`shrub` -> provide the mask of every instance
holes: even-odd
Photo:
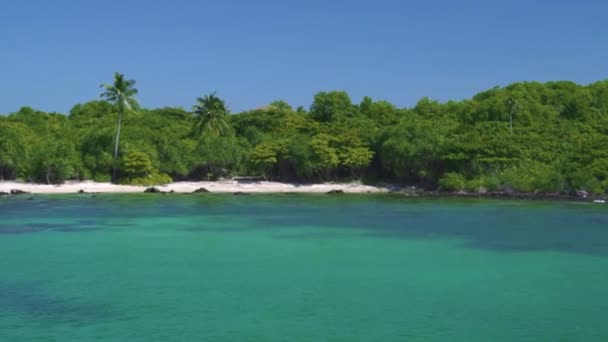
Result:
[[[170,183],[174,180],[169,175],[161,173],[154,173],[146,177],[140,177],[136,178],[128,179],[123,183],[125,184],[141,186],[145,186],[160,185]]]
[[[466,181],[466,185],[465,188],[470,191],[476,191],[482,188],[487,188],[485,184],[485,182],[483,178],[475,178],[477,179],[473,179]]]
[[[501,180],[497,175],[489,175],[482,177],[482,178],[484,185],[488,191],[498,191],[502,185]]]
[[[129,151],[122,157],[121,164],[121,171],[123,175],[121,182],[123,184],[147,186],[164,184],[172,182],[172,178],[168,175],[160,172],[154,168],[148,155],[142,152],[136,151]]]
[[[562,192],[565,188],[565,180],[557,168],[552,166],[533,162],[528,162],[518,167],[514,167],[506,170],[501,173],[500,177],[504,186],[510,187],[514,190],[522,192]]]
[[[580,190],[584,190],[594,194],[603,194],[606,190],[607,181],[601,182],[594,176],[586,170],[580,170],[575,172],[568,177],[568,182],[571,189],[575,191]]]
[[[451,172],[452,173],[447,173],[439,179],[439,189],[447,191],[459,191],[464,190],[466,185],[464,177],[460,174]]]
[[[135,151],[127,151],[123,156],[121,162],[121,171],[126,178],[144,178],[151,174],[155,171],[149,156],[143,152]]]
[[[97,173],[91,178],[96,182],[110,182],[111,180],[111,175],[108,173]]]
[[[605,179],[601,184],[602,189],[604,194],[608,193],[608,179]]]

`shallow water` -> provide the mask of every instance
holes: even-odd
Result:
[[[608,294],[608,206],[577,203],[495,201],[417,200],[386,196],[260,195],[238,196],[212,195],[73,195],[0,198],[0,341],[78,341],[101,340],[126,341],[489,341],[608,341]]]

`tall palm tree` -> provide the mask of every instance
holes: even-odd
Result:
[[[511,135],[513,132],[513,118],[514,114],[516,114],[519,109],[519,104],[517,100],[512,98],[507,99],[507,104],[509,108],[509,115],[510,131]]]
[[[128,111],[137,108],[137,102],[133,97],[139,92],[135,87],[134,89],[135,80],[126,80],[123,74],[116,72],[114,76],[114,80],[113,84],[103,84],[100,86],[106,90],[101,95],[102,98],[116,106],[118,111],[118,119],[114,151],[113,182],[116,182],[116,168],[121,128],[124,114]]]
[[[213,92],[213,93],[197,98],[197,104],[193,106],[193,113],[195,118],[194,129],[196,133],[200,136],[207,133],[211,133],[219,135],[224,135],[228,127],[226,119],[228,112],[224,101],[215,95],[217,93]]]

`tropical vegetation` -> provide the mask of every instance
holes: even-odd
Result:
[[[385,182],[452,191],[505,190],[532,192],[566,192],[582,190],[592,193],[606,193],[608,189],[608,80],[582,86],[572,82],[522,82],[490,89],[465,100],[440,102],[424,97],[412,108],[400,108],[387,101],[364,97],[360,103],[354,103],[345,91],[318,92],[309,108],[294,108],[284,101],[275,101],[266,106],[238,113],[230,113],[224,101],[213,92],[195,99],[191,110],[173,107],[155,108],[140,108],[134,98],[137,93],[134,82],[117,73],[112,84],[103,86],[102,99],[75,105],[67,114],[48,113],[28,107],[0,117],[0,179],[48,183],[59,183],[69,180],[90,180],[143,185],[185,180],[209,180],[239,175],[262,176],[270,180],[304,182],[361,180],[372,183]]]

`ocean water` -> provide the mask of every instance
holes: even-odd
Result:
[[[608,341],[608,206],[583,203],[416,199],[383,196],[270,195],[69,195],[0,198],[0,341]]]

